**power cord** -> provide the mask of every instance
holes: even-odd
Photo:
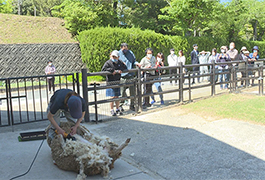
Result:
[[[28,171],[20,175],[14,177],[9,180],[11,180],[21,177],[27,174],[31,169],[35,161],[42,146],[45,139],[43,139],[40,145],[34,158],[28,170],[26,170]]]

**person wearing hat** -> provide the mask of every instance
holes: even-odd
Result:
[[[70,89],[61,89],[56,91],[50,99],[47,110],[47,117],[51,124],[48,137],[48,140],[51,141],[55,136],[56,135],[55,130],[57,130],[57,133],[62,135],[66,132],[64,130],[60,128],[60,122],[61,118],[60,117],[62,111],[68,121],[75,122],[75,124],[71,129],[71,135],[77,134],[76,133],[76,131],[79,125],[83,119],[85,114],[85,110],[86,104],[84,99],[80,97],[77,93]]]
[[[247,48],[244,46],[243,46],[240,51],[239,55],[238,56],[238,60],[243,61],[248,61],[244,59],[246,59],[246,58],[245,54],[243,53],[247,51]],[[244,72],[245,68],[245,63],[241,62],[243,63],[239,63],[238,67],[241,72],[241,77],[244,78],[246,77],[246,73]],[[242,88],[244,84],[244,80],[241,80],[241,86]]]
[[[238,60],[244,60],[244,51],[247,51],[247,48],[244,46],[243,46],[240,51],[239,55],[238,56]]]
[[[145,51],[145,57],[142,58],[140,64],[143,69],[156,68],[156,59],[153,55],[153,49],[151,48],[147,48]],[[156,75],[156,71],[154,70],[148,70],[150,71],[146,71],[143,73],[144,79],[144,81],[148,81],[153,78],[151,77]],[[152,92],[152,83],[147,83],[145,84],[144,85],[144,93],[147,94],[151,94]],[[143,102],[143,108],[146,109],[147,107],[151,107],[150,101],[150,97],[149,96],[145,96]]]
[[[225,90],[229,89],[228,88],[228,82],[230,78],[229,70],[229,66],[226,64],[221,64],[220,66],[219,64],[218,70],[219,68],[219,73],[223,73],[225,72],[229,74],[219,74],[219,79],[220,83],[224,82],[223,81],[223,76],[225,80],[225,82],[227,82],[224,87]],[[221,49],[221,53],[220,53],[218,58],[217,59],[217,63],[221,63],[230,62],[231,60],[230,56],[226,53],[227,51],[227,47],[225,46],[223,46],[219,49]],[[222,90],[223,88],[223,84],[221,84],[220,85],[220,89]]]
[[[105,63],[102,68],[102,71],[107,71],[111,73],[113,74],[111,74],[106,76],[106,79],[107,85],[111,85],[120,84],[121,75],[122,71],[127,70],[127,67],[123,61],[119,60],[119,51],[115,50],[113,51],[112,51],[110,55],[110,59],[107,61]],[[120,88],[108,88],[110,89],[106,89],[106,96],[108,97],[117,98],[121,95],[120,90]],[[116,116],[117,114],[122,115],[121,107],[119,107],[119,101],[115,101],[116,109],[116,111],[114,111],[114,101],[112,101],[111,103],[110,101],[111,114],[112,116]]]
[[[45,74],[47,75],[51,75],[55,74],[56,70],[55,66],[53,65],[51,60],[50,60],[47,62],[48,64],[45,69]],[[54,80],[55,82],[55,77],[53,76],[49,76],[47,77],[49,92],[51,95],[51,88],[53,88],[53,92],[55,91]]]
[[[249,63],[249,67],[254,67],[255,63],[255,60],[256,62],[259,58],[259,50],[258,46],[254,46],[252,50],[252,53],[249,54],[250,60],[248,61]],[[255,71],[250,71],[249,74],[249,76],[251,76],[255,75]],[[252,84],[251,84],[253,87],[254,83],[254,79],[252,79]],[[250,84],[249,85],[250,87]]]
[[[134,53],[130,50],[128,48],[128,44],[126,43],[122,43],[119,52],[119,59],[124,62],[128,69],[132,69],[136,66],[140,66],[140,65],[136,60]],[[135,73],[130,73],[126,72],[121,74],[121,81],[120,79],[121,84],[132,83],[135,79]],[[127,97],[126,90],[129,89],[130,96],[134,96],[135,94],[135,88],[134,86],[130,86],[128,87],[121,87],[121,89],[120,89],[122,97]],[[134,107],[135,101],[135,99],[130,99],[130,110],[135,111],[135,105]],[[125,104],[125,100],[122,100],[120,103],[120,107],[121,111],[125,111],[124,110],[122,106]]]
[[[199,55],[198,46],[199,45],[195,44],[193,46],[193,51],[191,53],[191,63],[194,64],[199,64]],[[194,76],[196,72],[199,76],[200,74],[199,67],[193,67],[193,76]],[[195,84],[195,78],[193,78],[192,84]],[[198,83],[200,82],[200,78],[198,76]]]
[[[175,53],[175,49],[173,48],[170,49],[170,53],[167,57],[167,61],[169,66],[178,66],[178,58],[176,54]],[[169,71],[170,75],[170,79],[172,79],[174,75],[172,74],[177,74],[177,69],[170,69]],[[170,80],[170,83],[172,83],[172,80]]]

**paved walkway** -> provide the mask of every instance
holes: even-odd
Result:
[[[110,179],[220,179],[265,179],[265,126],[256,125],[241,121],[237,121],[228,119],[212,120],[206,119],[189,112],[185,112],[179,107],[171,107],[163,110],[161,109],[151,113],[146,113],[136,116],[129,116],[98,124],[88,123],[83,124],[95,134],[110,136],[116,143],[122,143],[126,138],[130,137],[131,141],[128,147],[123,150],[123,156],[119,160],[115,162],[115,167],[110,174]],[[43,122],[14,126],[14,133],[10,127],[1,128],[0,139],[0,155],[1,159],[0,168],[1,179],[10,179],[10,178],[26,172],[34,157],[41,141],[18,142],[17,137],[21,132],[39,130],[43,130],[48,123],[48,121]],[[58,169],[52,162],[50,149],[45,141],[30,172],[24,176],[18,179],[75,179],[77,174]],[[100,176],[93,176],[86,179],[104,179]]]

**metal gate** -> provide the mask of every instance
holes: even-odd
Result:
[[[53,92],[49,92],[47,77],[46,75],[44,76],[32,76],[24,77],[4,78],[0,79],[0,126],[7,126],[26,123],[47,120],[46,109],[48,105],[50,97],[52,96]],[[62,74],[54,75],[55,81],[55,90],[66,88],[72,89],[78,93],[80,93],[79,80],[79,73],[72,73],[70,74]]]

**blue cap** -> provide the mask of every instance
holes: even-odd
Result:
[[[78,119],[82,117],[82,105],[81,98],[77,96],[71,96],[68,100],[67,104],[69,109],[70,114],[73,118]]]
[[[259,50],[258,47],[259,46],[254,46],[252,50],[252,51],[255,50]]]

